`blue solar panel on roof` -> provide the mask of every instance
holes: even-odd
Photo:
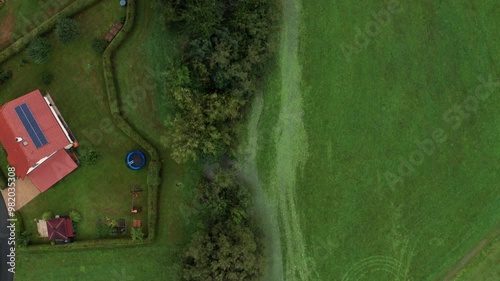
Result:
[[[29,135],[34,145],[39,148],[49,143],[46,138],[38,124],[31,111],[26,103],[16,107],[15,110],[22,123]]]

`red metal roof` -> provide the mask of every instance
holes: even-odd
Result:
[[[75,162],[65,150],[60,150],[41,164],[38,167],[28,174],[29,178],[40,191],[40,192],[44,192],[67,175],[77,168],[77,164]]]
[[[47,225],[48,235],[48,239],[51,240],[61,239],[63,240],[74,236],[72,229],[72,223],[71,219],[67,218],[53,218],[55,219],[50,219],[46,221]]]
[[[0,108],[0,141],[7,152],[8,156],[8,160],[11,166],[15,167],[17,176],[25,178],[30,167],[34,166],[38,161],[71,144],[51,110],[39,90],[34,91],[7,103]],[[48,141],[48,144],[37,149],[14,109],[23,103],[27,104],[41,129]],[[16,137],[20,137],[29,144],[24,147],[23,142],[16,142]]]

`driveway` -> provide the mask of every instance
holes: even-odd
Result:
[[[16,181],[16,200],[15,209],[16,211],[20,209],[25,205],[32,200],[41,193],[27,176],[24,180],[18,179]],[[1,192],[5,200],[7,198],[8,190],[6,189]]]

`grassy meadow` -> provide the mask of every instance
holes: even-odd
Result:
[[[390,2],[366,1],[362,5],[344,1],[303,3],[285,0],[279,66],[281,74],[269,76],[260,115],[256,113],[250,123],[259,125],[247,134],[259,136],[254,147],[261,186],[268,199],[268,205],[278,218],[284,277],[274,272],[274,279],[303,280],[435,280],[444,274],[498,224],[500,207],[498,164],[500,149],[493,145],[500,136],[498,110],[500,89],[497,84],[490,96],[482,100],[470,97],[482,83],[477,78],[499,80],[497,69],[500,58],[495,36],[500,28],[494,21],[500,13],[500,8],[491,1],[476,3],[449,1]],[[486,95],[486,88],[480,88],[479,93]]]

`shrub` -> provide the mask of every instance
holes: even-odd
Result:
[[[41,80],[44,85],[48,85],[52,82],[54,77],[52,73],[50,72],[45,72],[42,74],[42,78]]]
[[[142,227],[136,228],[135,227],[131,229],[131,237],[133,241],[142,241],[144,237],[144,234],[142,230]]]
[[[72,19],[68,18],[60,18],[57,22],[55,31],[58,38],[61,43],[65,44],[74,41],[79,35],[79,29],[76,21]]]
[[[126,18],[126,15],[124,15],[120,17],[120,22],[123,24],[125,24],[127,16]]]
[[[42,216],[42,220],[46,220],[50,219],[54,217],[53,213],[51,211],[47,211],[43,213]]]
[[[72,210],[69,215],[70,218],[73,222],[77,223],[81,222],[82,218],[81,214],[77,211],[76,210]]]
[[[43,64],[47,62],[49,58],[52,51],[52,46],[48,40],[40,37],[37,37],[33,39],[28,48],[28,54],[35,63],[39,64]]]
[[[108,236],[111,228],[110,228],[104,220],[98,218],[96,228],[97,229],[97,233],[99,238],[104,238]]]
[[[12,75],[12,71],[8,70],[10,71],[6,71],[2,72],[0,70],[0,85],[6,82],[11,79]]]
[[[25,231],[24,232],[23,231],[19,237],[19,244],[21,247],[25,247],[29,245],[31,241],[32,232]]]
[[[24,226],[23,219],[20,212],[19,211],[15,211],[14,214],[14,219],[16,219],[16,226],[15,231],[16,237],[20,237],[21,235],[24,231],[25,230]]]
[[[93,165],[97,164],[100,159],[100,154],[98,151],[91,149],[81,157],[81,160],[84,164]]]
[[[0,169],[0,190],[6,189],[8,185],[7,184],[7,180],[3,172]]]
[[[100,54],[102,54],[106,48],[108,44],[107,41],[101,38],[95,38],[92,43],[92,49],[96,52]]]

